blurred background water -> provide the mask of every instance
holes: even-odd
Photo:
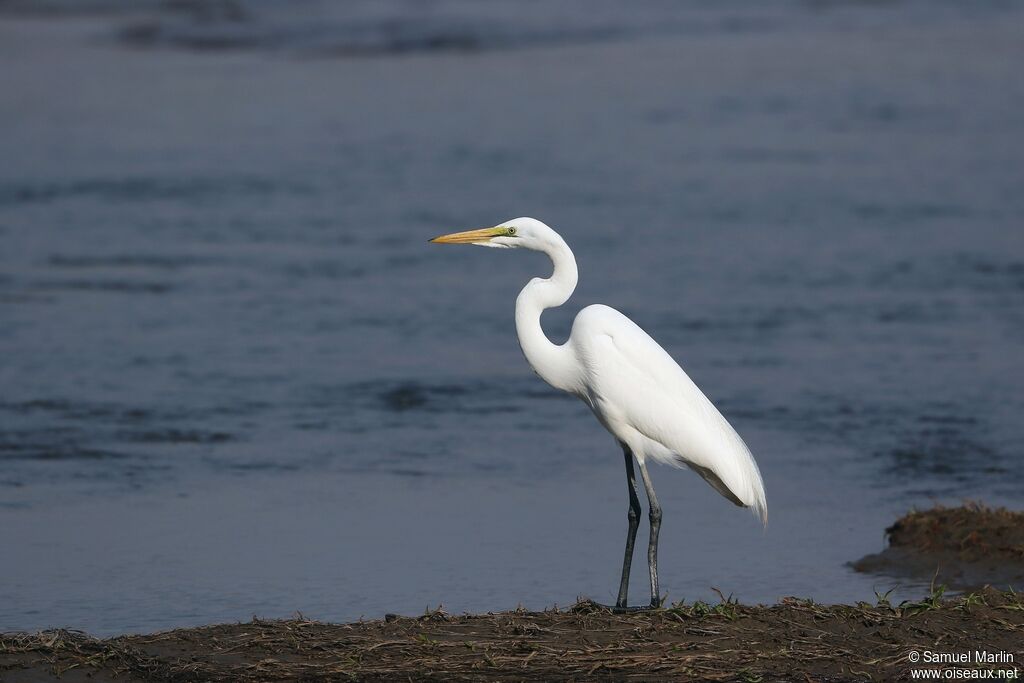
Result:
[[[429,236],[531,214],[560,230],[577,254],[582,282],[568,306],[544,315],[549,336],[563,339],[578,308],[599,301],[619,308],[660,340],[730,419],[757,456],[767,485],[770,519],[766,532],[690,473],[658,468],[653,473],[663,506],[661,581],[671,600],[713,598],[712,586],[752,603],[794,594],[826,601],[873,599],[874,589],[919,593],[921,585],[855,573],[844,564],[883,547],[883,527],[911,506],[973,498],[1021,507],[1024,358],[1024,134],[1024,7],[1010,2],[471,2],[269,2],[3,0],[0,14],[0,629],[76,626],[101,635],[290,613],[340,621],[443,605],[452,612],[563,605],[582,595],[613,602],[627,521],[621,453],[583,405],[550,389],[530,372],[516,344],[512,311],[518,288],[549,268],[543,257],[519,252],[428,246]],[[646,600],[640,552],[632,600]]]

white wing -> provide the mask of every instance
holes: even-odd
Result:
[[[576,353],[584,372],[585,398],[608,429],[642,457],[646,456],[669,464],[689,466],[724,496],[737,504],[751,508],[765,522],[767,513],[763,482],[754,458],[739,435],[667,352],[634,322],[616,310],[601,304],[584,308],[575,320],[569,343]]]

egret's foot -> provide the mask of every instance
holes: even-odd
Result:
[[[657,604],[627,606],[613,605],[606,605],[594,602],[593,604],[601,608],[606,609],[615,614],[621,614],[642,612],[660,609],[662,606],[661,601]]]
[[[662,609],[667,596],[654,600],[653,598],[651,604],[645,605],[635,605],[631,606],[618,604],[610,605],[597,602],[590,599],[581,599],[574,605],[570,609],[575,612],[580,613],[585,613],[592,612],[596,610],[604,610],[619,614],[648,611]]]
[[[651,605],[635,605],[631,606],[616,606],[610,608],[613,613],[620,614],[644,612],[654,610],[659,608],[659,606]]]

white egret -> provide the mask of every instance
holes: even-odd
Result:
[[[547,225],[533,218],[518,218],[490,228],[455,233],[433,238],[432,243],[528,249],[548,254],[554,266],[551,278],[533,278],[520,293],[516,302],[515,320],[520,345],[532,369],[551,386],[579,397],[588,405],[602,425],[620,442],[624,455],[629,495],[628,532],[616,610],[627,610],[628,582],[635,538],[641,512],[633,465],[634,457],[639,467],[649,504],[650,533],[648,551],[652,607],[661,606],[657,568],[658,537],[662,515],[646,465],[648,459],[680,467],[689,467],[726,498],[739,506],[750,507],[764,524],[767,516],[765,492],[758,466],[743,440],[667,352],[627,316],[607,306],[598,304],[583,308],[575,318],[569,339],[560,346],[548,340],[539,322],[544,309],[562,305],[568,300],[579,281],[576,260],[563,238]]]

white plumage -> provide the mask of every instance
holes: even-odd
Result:
[[[669,465],[690,467],[719,492],[735,504],[752,508],[761,521],[766,523],[767,507],[761,475],[752,455],[743,440],[670,355],[634,322],[615,309],[599,304],[586,307],[577,315],[567,344],[576,355],[585,377],[586,392],[581,395],[607,429],[620,441],[628,445],[638,459],[647,458]]]
[[[578,278],[576,259],[560,235],[543,223],[531,218],[518,218],[492,228],[462,232],[435,238],[433,242],[536,250],[549,255],[554,267],[550,279],[533,278],[520,293],[516,302],[516,329],[524,355],[537,374],[554,387],[579,396],[624,448],[630,499],[629,529],[617,607],[625,610],[629,572],[639,510],[632,460],[638,463],[650,505],[651,535],[648,552],[653,607],[661,604],[657,575],[657,540],[662,515],[646,466],[647,459],[693,470],[721,494],[737,505],[748,507],[766,524],[767,508],[764,487],[756,462],[743,440],[670,355],[634,322],[615,309],[602,305],[587,306],[576,316],[569,339],[560,346],[549,341],[539,324],[542,310],[564,304],[574,291]]]

